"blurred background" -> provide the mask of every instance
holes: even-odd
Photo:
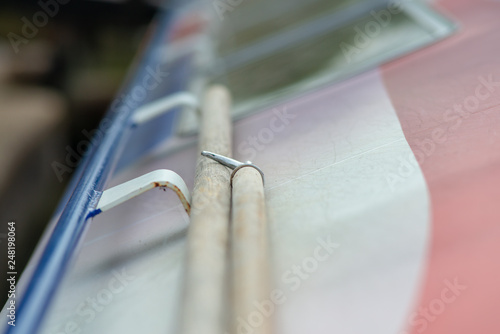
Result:
[[[16,267],[19,277],[53,212],[74,169],[66,163],[68,158],[75,167],[86,148],[76,146],[88,137],[99,122],[120,86],[137,51],[156,10],[155,1],[115,0],[111,1],[53,0],[32,1],[2,0],[0,4],[0,232],[1,304],[7,300],[6,272],[7,258],[7,222],[16,221]]]

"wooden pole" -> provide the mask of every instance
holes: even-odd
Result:
[[[243,167],[236,171],[232,181],[232,219],[231,246],[232,266],[231,275],[233,289],[232,294],[232,322],[233,333],[241,334],[250,332],[254,334],[267,334],[271,333],[270,317],[274,311],[275,305],[270,305],[269,268],[269,261],[266,214],[263,181],[261,174],[253,167]]]
[[[180,334],[224,334],[227,310],[227,253],[230,213],[230,199],[231,195],[230,182],[230,170],[218,163],[204,157],[199,156],[197,164],[192,202],[191,220],[188,233],[187,244],[187,257],[184,286],[183,307],[181,315]],[[230,110],[231,99],[228,90],[221,86],[208,87],[202,107],[201,124],[199,139],[199,151],[207,150],[231,157],[232,136]]]

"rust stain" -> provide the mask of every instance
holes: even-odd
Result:
[[[178,187],[174,185],[169,182],[165,182],[165,185],[163,185],[159,182],[154,182],[154,187],[159,187],[163,189],[165,192],[167,187],[173,190],[178,196],[188,216],[190,215],[191,207],[190,203],[187,200],[182,192]]]

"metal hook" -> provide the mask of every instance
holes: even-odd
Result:
[[[222,155],[207,151],[201,151],[201,155],[209,158],[220,163],[221,164],[233,170],[230,179],[232,185],[232,180],[234,176],[238,170],[244,167],[250,167],[255,169],[261,174],[262,178],[263,184],[265,183],[264,173],[258,166],[254,165],[251,161],[243,162],[238,161],[234,159],[223,156]]]

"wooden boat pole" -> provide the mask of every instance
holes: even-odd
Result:
[[[200,156],[197,163],[192,201],[191,220],[188,233],[187,244],[187,257],[184,284],[183,309],[181,313],[180,334],[224,334],[227,310],[227,255],[231,197],[230,180],[231,171],[218,163]],[[227,89],[221,86],[211,86],[207,90],[201,112],[201,125],[199,139],[199,150],[208,150],[231,157],[232,136],[230,110],[230,95]]]
[[[269,260],[267,230],[267,220],[266,216],[263,177],[257,169],[250,167],[244,167],[236,170],[232,179],[232,217],[231,246],[232,268],[231,272],[232,286],[232,304],[233,316],[231,316],[233,333],[247,333],[250,329],[253,334],[271,334],[271,322],[270,318],[274,312],[275,305],[271,304],[270,298],[269,275]]]
[[[231,266],[230,270],[231,288],[231,307],[230,324],[232,333],[241,334],[247,333],[262,334],[271,334],[271,318],[275,307],[270,298],[270,282],[266,211],[264,191],[264,175],[260,168],[249,162],[243,163],[227,157],[211,152],[203,151],[202,155],[214,160],[234,170],[231,175],[232,193],[232,219],[230,243]]]

